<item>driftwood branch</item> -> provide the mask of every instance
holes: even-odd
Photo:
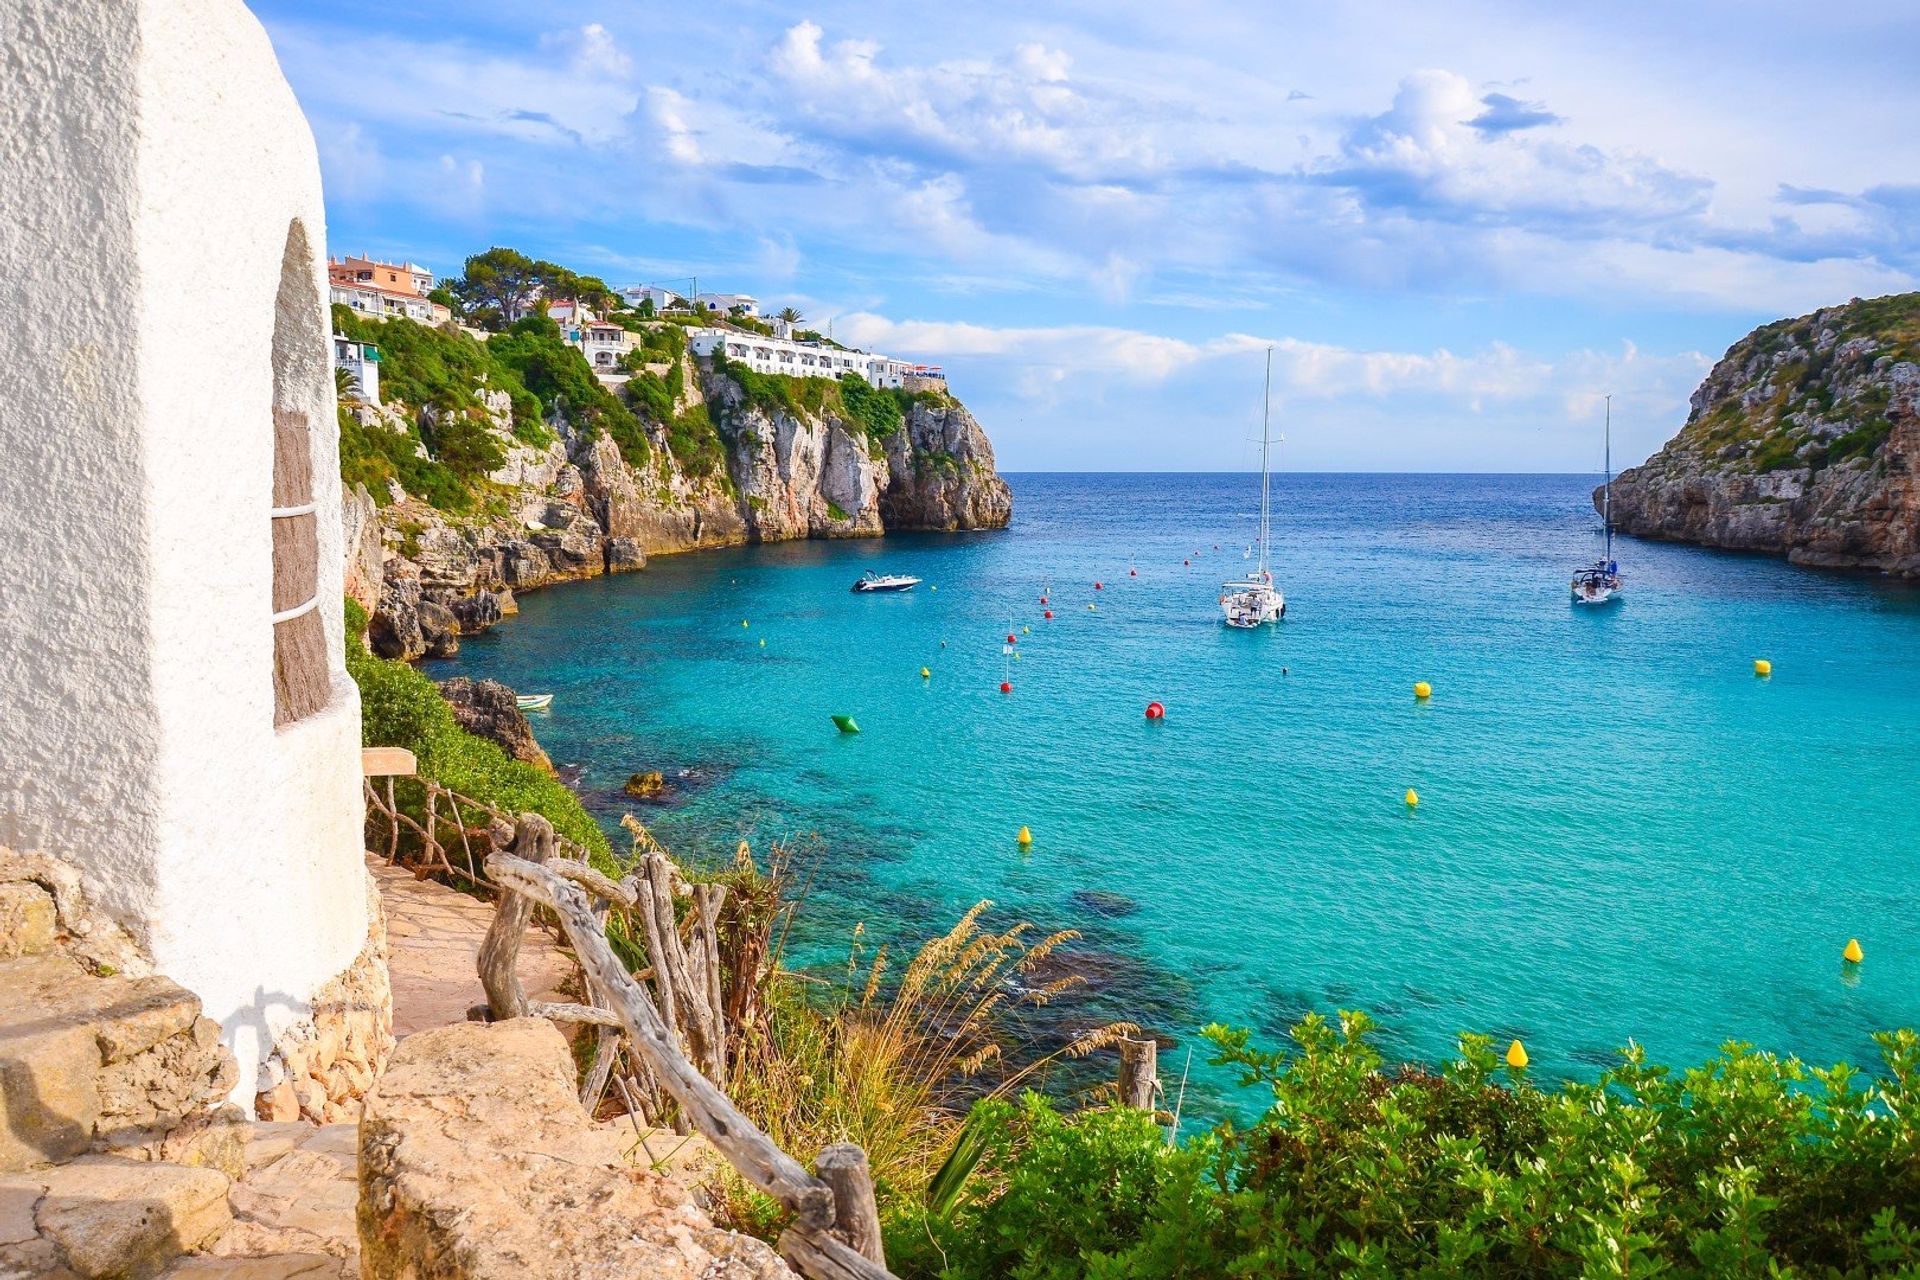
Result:
[[[778,1242],[778,1251],[796,1269],[815,1280],[893,1280],[892,1274],[883,1266],[872,1261],[831,1234],[809,1231],[796,1227],[783,1232]]]
[[[529,1004],[516,972],[517,955],[537,899],[520,892],[504,896],[478,952],[478,970],[495,1021],[524,1015]],[[516,860],[535,867],[547,861],[554,853],[554,830],[545,818],[529,813],[520,818],[512,849]],[[489,858],[488,865],[491,871],[494,858]]]
[[[883,1268],[885,1264],[884,1249],[873,1179],[867,1155],[860,1146],[849,1143],[836,1143],[824,1148],[815,1162],[815,1174],[833,1190],[835,1209],[834,1233],[856,1252]]]
[[[528,1002],[523,1005],[519,1016],[547,1018],[551,1020],[587,1024],[605,1028],[619,1028],[623,1025],[617,1015],[605,1009],[573,1003],[557,1002]]]
[[[663,1017],[613,953],[583,891],[567,879],[527,858],[495,853],[487,859],[487,870],[495,883],[532,903],[541,902],[554,910],[588,977],[590,987],[605,995],[621,1021],[635,1051],[704,1136],[729,1160],[742,1176],[794,1213],[798,1232],[810,1237],[826,1230],[834,1222],[834,1196],[828,1185],[812,1176],[739,1112],[718,1086],[683,1057]],[[814,1244],[832,1259],[837,1241],[814,1240]],[[874,1265],[842,1244],[839,1248],[868,1268]],[[872,1275],[885,1276],[884,1269],[875,1268]],[[508,915],[504,905],[496,922]]]

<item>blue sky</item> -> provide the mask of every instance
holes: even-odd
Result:
[[[1243,469],[1257,460],[1262,352],[1275,345],[1275,400],[1289,467],[1364,470],[1585,470],[1598,468],[1600,394],[1615,393],[1616,457],[1637,462],[1682,424],[1688,395],[1719,353],[1757,323],[1830,303],[1920,287],[1920,96],[1912,0],[1817,6],[1768,0],[1667,3],[1255,3],[695,4],[256,0],[321,146],[332,249],[412,258],[451,274],[467,254],[501,243],[624,283],[685,280],[799,307],[846,342],[941,365],[995,439],[1003,469]]]

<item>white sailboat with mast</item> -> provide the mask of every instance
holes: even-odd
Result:
[[[1602,506],[1605,543],[1602,556],[1593,566],[1577,571],[1571,581],[1572,598],[1576,603],[1591,605],[1605,604],[1617,596],[1624,586],[1613,551],[1613,530],[1611,520],[1610,395],[1607,395],[1604,434],[1605,446],[1605,477]]]
[[[1236,628],[1251,629],[1278,622],[1285,614],[1284,595],[1274,586],[1270,563],[1270,452],[1271,346],[1266,359],[1265,398],[1263,402],[1262,469],[1258,568],[1243,580],[1224,583],[1220,601],[1226,625]]]

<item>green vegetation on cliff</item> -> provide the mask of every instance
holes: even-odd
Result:
[[[1748,471],[1767,472],[1795,465],[1817,470],[1855,458],[1874,457],[1891,432],[1890,391],[1877,372],[1903,362],[1920,362],[1920,292],[1863,300],[1763,326],[1732,346],[1701,388],[1704,402],[1671,446]]]
[[[1041,1097],[981,1103],[931,1193],[890,1219],[887,1258],[899,1275],[947,1280],[1146,1280],[1211,1277],[1827,1277],[1920,1277],[1920,1042],[1910,1030],[1878,1036],[1883,1073],[1872,1079],[1845,1065],[1824,1071],[1737,1045],[1684,1073],[1646,1064],[1636,1048],[1596,1083],[1541,1087],[1498,1064],[1486,1037],[1462,1037],[1460,1057],[1435,1071],[1384,1066],[1364,1015],[1342,1013],[1337,1026],[1312,1015],[1294,1029],[1290,1052],[1255,1049],[1247,1032],[1209,1028],[1217,1063],[1240,1070],[1244,1084],[1271,1095],[1271,1107],[1247,1130],[1226,1124],[1172,1147],[1146,1112],[1100,1109],[1064,1114]]]
[[[360,689],[364,746],[399,746],[414,752],[418,762],[418,778],[398,780],[396,795],[403,809],[417,816],[425,811],[419,782],[426,779],[512,814],[535,811],[548,819],[557,831],[589,849],[607,870],[613,868],[611,847],[605,835],[569,788],[540,767],[509,757],[498,744],[462,729],[432,680],[407,663],[378,658],[367,652],[364,641],[368,615],[355,601],[345,601],[348,638],[346,653],[348,670]]]

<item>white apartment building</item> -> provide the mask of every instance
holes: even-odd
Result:
[[[329,282],[330,301],[373,318],[406,318],[422,324],[437,325],[451,318],[449,309],[421,295],[397,292],[373,285],[344,282],[336,279]]]
[[[852,372],[876,387],[901,388],[916,369],[930,368],[869,353],[731,330],[702,328],[689,330],[688,347],[695,355],[706,357],[723,348],[728,359],[744,364],[757,372],[799,377],[837,378]]]
[[[335,332],[332,336],[334,367],[347,371],[352,378],[355,393],[371,404],[380,404],[378,350],[374,344],[357,342]]]

